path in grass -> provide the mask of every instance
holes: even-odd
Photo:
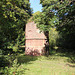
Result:
[[[21,65],[20,64],[20,69],[23,68],[21,69],[25,68],[24,74],[21,75],[75,75],[75,62],[74,64],[70,63],[66,60],[68,60],[68,57],[62,56],[64,57],[57,55],[59,54],[47,57],[43,56],[39,57],[34,57],[21,55],[21,58],[19,55],[19,62]]]

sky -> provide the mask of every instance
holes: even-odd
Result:
[[[41,3],[40,5],[40,0],[30,0],[31,6],[32,9],[33,7],[33,13],[38,12],[36,11],[40,11],[41,13],[42,9],[41,11],[42,7]]]

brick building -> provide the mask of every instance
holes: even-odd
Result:
[[[44,51],[45,45],[44,45],[46,41],[46,37],[43,32],[39,32],[41,31],[37,28],[35,23],[34,22],[30,22],[26,24],[25,35],[25,54],[28,55],[35,55],[33,56],[37,55],[36,56],[44,54]]]

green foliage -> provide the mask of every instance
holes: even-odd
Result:
[[[38,18],[41,13],[42,12],[38,11],[34,13],[33,13],[30,19],[28,19],[28,23],[29,22],[33,21]]]
[[[48,56],[49,57],[43,56],[37,56],[39,57],[33,56],[27,56],[23,53],[24,54],[20,54],[20,53],[16,55],[12,54],[12,56],[8,54],[8,56],[4,55],[5,59],[6,57],[9,62],[9,60],[13,59],[11,65],[9,63],[8,66],[6,66],[0,67],[0,74],[3,75],[26,75],[24,74],[28,75],[32,74],[30,75],[36,75],[40,74],[44,75],[48,75],[52,74],[52,75],[56,74],[60,75],[61,72],[61,75],[65,75],[68,74],[66,75],[70,74],[71,75],[75,73],[75,53],[68,53],[68,52],[66,53],[58,52],[63,50],[62,49],[58,49],[56,50],[52,50],[52,55]],[[7,62],[6,59],[3,63]],[[64,51],[66,50],[64,49],[63,49]],[[9,59],[10,57],[11,59]],[[63,68],[64,66],[64,70]]]
[[[7,58],[2,55],[0,55],[0,67],[1,67],[9,66],[7,65],[11,63],[6,59]]]
[[[0,40],[1,44],[0,42],[0,48],[4,50],[5,49],[9,48],[10,49],[11,48],[15,50],[14,48],[16,48],[14,46],[24,45],[24,41],[25,37],[24,33],[25,25],[26,24],[28,19],[31,15],[32,10],[31,10],[29,1],[27,0],[14,0],[16,1],[10,0],[2,0],[4,1],[0,1]]]
[[[57,46],[62,46],[62,47],[75,49],[74,44],[75,46],[75,38],[74,40],[75,36],[74,33],[75,35],[75,13],[74,15],[75,11],[75,1],[73,0],[67,0],[69,1],[65,0],[64,1],[60,0],[59,1],[57,0],[40,0],[40,4],[41,3],[43,7],[42,11],[43,10],[40,14],[36,14],[33,19],[34,19],[34,20],[37,24],[38,28],[42,31],[46,32],[47,30],[49,33],[49,39],[51,44],[51,42],[56,43],[51,40],[55,40],[55,38],[53,38],[54,34],[50,29],[51,28],[56,28],[56,33],[58,30],[60,37],[60,39],[56,42],[60,44]],[[57,32],[56,34],[55,32],[55,37],[57,35],[58,36]],[[51,33],[52,37],[50,35]]]
[[[18,51],[18,46],[13,46],[13,51],[16,52]]]
[[[24,70],[25,69],[20,69],[19,66],[20,65],[16,62],[18,62],[16,58],[13,62],[12,67],[8,68],[8,67],[5,68],[4,73],[4,74],[11,75],[18,75],[23,74]]]
[[[11,66],[13,62],[14,59],[15,61],[16,57],[16,53],[14,54],[9,54],[8,52],[8,55],[4,55],[4,53],[0,54],[0,67],[2,67]],[[3,50],[2,49],[2,51],[3,51]]]
[[[26,54],[22,54],[18,53],[20,54],[16,53],[18,54],[12,54],[4,55],[0,57],[0,65],[1,63],[0,68],[0,74],[7,75],[20,75],[25,74],[25,70],[27,70],[25,66],[22,65],[25,64],[26,64],[31,61],[35,61],[37,58],[38,57],[26,56],[24,55]]]
[[[59,35],[56,29],[57,28],[50,28],[49,33],[49,40],[50,46],[52,49],[55,45],[56,47],[56,42],[59,37]]]
[[[56,45],[56,41],[58,36],[59,38],[58,33],[57,29],[56,31],[56,26],[54,25],[58,24],[58,17],[56,15],[55,16],[53,12],[44,11],[45,10],[48,8],[46,8],[44,9],[44,6],[43,8],[44,10],[43,11],[42,13],[40,12],[41,13],[37,12],[33,15],[33,20],[36,22],[37,26],[40,30],[45,32],[49,32],[48,37],[50,45],[51,48]],[[36,15],[35,16],[35,14],[36,14]]]
[[[74,13],[75,13],[75,2],[73,2],[70,5],[67,6],[65,10],[64,9],[62,10],[63,12],[66,11],[68,14],[67,15],[63,15],[64,13],[62,13],[60,17],[62,17],[62,19],[60,20],[60,25],[57,26],[59,31],[59,30],[62,37],[61,37],[60,43],[61,41],[64,41],[61,44],[62,47],[71,48],[71,49],[75,49],[74,44],[75,44],[75,39],[74,38],[75,38],[75,14]],[[67,11],[66,10],[67,10]],[[60,12],[59,12],[60,13]],[[64,38],[63,38],[64,37]]]

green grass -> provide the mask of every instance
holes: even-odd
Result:
[[[14,74],[17,75],[75,75],[75,62],[71,62],[73,61],[70,59],[75,57],[71,57],[72,55],[70,57],[69,53],[68,55],[64,53],[55,53],[52,55],[47,57],[45,56],[27,56],[24,54],[19,54],[17,57],[16,55],[17,59],[18,60],[13,64],[14,66],[9,68],[9,70],[10,74],[8,73],[8,75],[15,75],[12,73],[14,72],[18,72]],[[18,62],[18,66],[19,65],[18,67],[16,62]],[[7,74],[1,74],[3,75],[7,75]],[[4,72],[2,69],[1,72]],[[6,72],[6,69],[5,70]]]
[[[37,57],[29,56],[21,55],[18,57],[18,61],[21,65],[18,67],[25,68],[24,74],[21,75],[75,75],[75,63],[70,63],[68,62],[69,58],[68,57],[64,57],[66,56],[64,54],[61,55],[64,55],[64,56],[60,56],[59,52],[58,54],[56,54],[51,56],[45,57],[47,56],[41,56]]]

